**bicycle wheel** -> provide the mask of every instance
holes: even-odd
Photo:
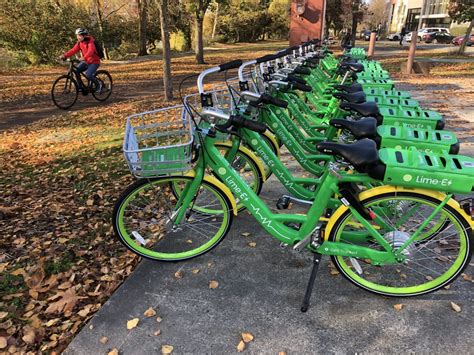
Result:
[[[452,207],[446,204],[430,221],[421,234],[425,238],[418,238],[403,251],[406,257],[405,262],[391,265],[374,265],[368,260],[339,256],[332,257],[334,263],[341,273],[350,281],[359,287],[374,293],[390,296],[415,296],[432,292],[448,284],[461,274],[470,261],[473,247],[471,227],[464,217]],[[360,202],[366,207],[373,209],[384,222],[375,226],[386,240],[395,248],[400,247],[424,221],[428,219],[441,202],[439,199],[416,192],[390,192],[371,197]],[[364,238],[361,225],[348,209],[338,218],[330,232],[329,240],[333,241],[360,245],[378,250],[383,250],[381,246],[370,237]],[[405,206],[417,205],[416,212],[409,218],[404,218]],[[350,238],[351,234],[359,234],[358,239]]]
[[[52,87],[51,93],[52,99],[54,103],[58,108],[66,110],[73,106],[76,101],[78,97],[78,86],[76,80],[72,78],[68,75],[62,75],[55,81]]]
[[[232,207],[224,193],[217,187],[207,181],[203,181],[190,206],[181,207],[186,209],[185,217],[178,226],[173,226],[173,222],[176,215],[176,205],[178,200],[173,191],[173,186],[179,186],[182,192],[185,185],[191,182],[194,178],[183,176],[158,177],[150,180],[139,180],[128,188],[119,199],[114,208],[112,221],[115,233],[119,239],[129,250],[143,257],[155,260],[174,261],[189,259],[203,254],[209,251],[220,243],[228,232],[232,222]]]
[[[97,100],[102,102],[108,99],[110,96],[112,92],[113,86],[112,78],[110,74],[106,71],[104,70],[98,70],[95,75],[96,78],[101,86],[100,90],[97,90],[97,86],[96,88],[93,84],[92,93],[93,97]]]

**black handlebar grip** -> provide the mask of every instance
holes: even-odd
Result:
[[[257,58],[256,61],[257,64],[273,60],[277,58],[275,54],[269,54],[271,55],[267,55]]]
[[[288,74],[287,77],[288,81],[293,82],[297,82],[301,84],[306,85],[307,83],[305,79],[298,77],[293,74]]]
[[[299,90],[305,92],[311,92],[312,90],[312,88],[310,86],[296,82],[295,82],[291,84],[293,89]]]
[[[288,50],[283,50],[278,52],[274,55],[275,59],[281,58],[287,55],[288,55]]]
[[[246,128],[247,128],[258,133],[263,133],[267,130],[267,126],[263,123],[256,121],[246,119],[244,122],[243,126]]]
[[[264,94],[261,95],[261,99],[263,103],[268,104],[274,105],[283,108],[287,108],[288,104],[289,103],[284,100],[283,100],[273,97],[270,95],[264,93]]]
[[[219,65],[220,72],[236,68],[240,67],[242,64],[243,63],[242,60],[235,60]]]

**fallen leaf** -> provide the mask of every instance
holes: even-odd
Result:
[[[180,270],[178,271],[174,274],[175,278],[180,279],[183,277],[183,274]]]
[[[119,351],[115,348],[113,348],[109,353],[108,351],[108,355],[119,355]]]
[[[1,320],[7,317],[8,316],[8,312],[0,312],[0,320]]]
[[[281,351],[277,354],[280,355],[286,355],[288,354],[284,351]]]
[[[248,232],[244,232],[240,234],[245,237],[248,237],[252,234]]]
[[[51,303],[45,312],[48,313],[65,312],[72,311],[79,299],[76,294],[74,287],[64,292],[60,292],[55,295],[54,298],[61,297],[58,301]]]
[[[245,348],[246,346],[244,341],[242,340],[241,340],[238,345],[237,348],[237,350],[238,352],[242,352]]]
[[[209,282],[209,287],[210,289],[214,289],[218,288],[219,284],[217,281],[213,280]]]
[[[101,344],[106,344],[108,342],[108,338],[104,336],[99,339],[101,340],[99,340]]]
[[[144,312],[144,316],[148,318],[153,317],[156,315],[156,311],[151,307],[149,308]]]
[[[395,304],[393,307],[395,310],[399,311],[405,306],[402,304]]]
[[[5,337],[0,337],[0,349],[2,349],[6,348],[8,343],[7,342],[7,338]]]
[[[154,332],[154,335],[157,336],[161,335],[161,330],[158,330]]]
[[[159,324],[160,323],[162,322],[162,318],[161,317],[157,317],[156,320]]]
[[[257,243],[256,245],[256,242],[250,242],[247,244],[251,247],[256,247]]]
[[[246,343],[248,343],[254,339],[254,336],[250,333],[246,332],[241,334],[242,338],[242,340]]]
[[[341,274],[339,272],[339,271],[333,269],[333,270],[330,271],[330,274],[334,276]]]
[[[453,302],[450,303],[453,310],[458,313],[462,311],[460,310],[462,310],[460,306]]]
[[[198,274],[200,271],[200,269],[192,269],[192,273],[194,274]]]
[[[134,328],[138,325],[139,321],[139,318],[136,318],[132,319],[128,321],[127,322],[127,329],[130,330]]]
[[[172,353],[174,348],[172,347],[174,346],[168,345],[163,345],[161,349],[162,354],[170,354]]]
[[[23,341],[28,344],[34,344],[36,335],[33,329],[31,328],[27,328],[24,332],[24,334],[22,338]]]
[[[465,274],[462,274],[464,280],[467,281],[472,281],[473,279],[473,277],[469,275]]]

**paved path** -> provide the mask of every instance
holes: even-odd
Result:
[[[309,311],[304,314],[299,310],[312,263],[305,256],[280,247],[247,213],[242,213],[234,220],[233,229],[217,249],[196,259],[180,263],[166,263],[143,261],[134,272],[76,337],[64,354],[103,354],[115,347],[123,354],[144,354],[159,353],[162,345],[173,345],[175,354],[234,354],[242,332],[251,332],[256,339],[248,345],[246,352],[252,354],[278,354],[281,350],[289,354],[367,352],[471,353],[474,346],[472,335],[474,308],[473,283],[460,278],[450,289],[417,298],[399,300],[377,296],[358,289],[340,276],[331,275],[328,268],[329,258],[323,259]],[[265,184],[262,196],[273,207],[276,199],[284,192],[275,178]],[[156,309],[163,322],[158,323],[155,318],[145,318],[142,313],[150,307]],[[138,327],[132,330],[125,329],[127,321],[136,317],[141,318]],[[454,302],[462,307],[461,313],[454,313],[449,302]],[[209,280],[219,281],[219,287],[214,290],[208,289]],[[403,302],[404,308],[397,312],[393,306]],[[110,340],[104,345],[98,340],[105,335]],[[173,276],[178,270],[184,275],[180,280]],[[474,269],[473,264],[465,271],[472,276]],[[256,242],[256,248],[249,247],[248,242]],[[194,268],[201,269],[197,275],[191,273]],[[242,232],[250,232],[251,236],[243,237]],[[161,335],[153,335],[159,328]]]

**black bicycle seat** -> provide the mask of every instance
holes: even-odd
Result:
[[[356,73],[364,71],[364,69],[365,69],[363,64],[352,62],[344,62],[340,64],[340,66],[341,68],[350,70],[351,71]]]
[[[309,75],[311,74],[311,70],[309,68],[301,66],[297,66],[293,71],[294,74],[305,75]]]
[[[373,140],[367,139],[363,139],[355,143],[349,144],[342,144],[330,142],[322,142],[317,145],[317,149],[321,152],[325,154],[341,156],[348,162],[358,171],[362,173],[367,172],[369,167],[374,166],[380,161],[376,144]]]
[[[358,103],[353,103],[343,102],[340,104],[340,108],[347,111],[352,111],[356,112],[362,116],[367,117],[369,116],[377,119],[378,124],[382,124],[383,117],[380,112],[376,103],[369,101],[370,102]]]
[[[357,83],[353,83],[352,85],[336,85],[333,87],[337,90],[338,90],[351,93],[363,91],[363,88],[361,84]]]
[[[343,119],[331,119],[329,123],[333,126],[337,128],[341,128],[349,130],[353,134],[356,139],[370,138],[372,139],[377,137],[377,121],[374,117],[370,117],[355,121],[351,121]]]
[[[362,91],[357,91],[359,92],[350,93],[338,92],[333,94],[333,98],[334,97],[341,100],[352,103],[362,103],[366,102],[366,96],[364,92]]]

